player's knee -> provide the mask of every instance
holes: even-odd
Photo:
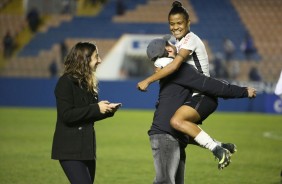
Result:
[[[180,120],[178,118],[172,117],[170,121],[170,125],[175,129],[177,129],[177,130],[181,128],[181,124],[182,124]]]

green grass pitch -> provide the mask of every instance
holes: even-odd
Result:
[[[217,168],[217,163],[214,159],[213,155],[207,150],[192,145],[187,147],[186,152],[187,156],[186,171],[186,183],[195,184],[280,184],[281,180],[280,173],[282,169],[282,115],[276,115],[253,113],[222,113],[216,112],[208,118],[201,127],[213,137],[220,141],[231,142],[235,143],[238,148],[238,152],[232,156],[232,164],[220,172]],[[6,108],[2,107],[0,110],[0,184],[67,184],[68,182],[58,162],[50,159],[51,147],[56,117],[56,110],[53,108]],[[152,183],[154,175],[153,161],[147,131],[151,124],[153,114],[153,110],[121,110],[116,113],[114,117],[96,123],[95,127],[97,135],[97,168],[95,184],[147,184]]]

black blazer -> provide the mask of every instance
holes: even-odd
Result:
[[[105,114],[101,114],[98,104],[98,95],[96,94],[94,95],[86,90],[79,87],[78,81],[70,76],[64,75],[59,79],[55,89],[55,93],[57,109],[57,120],[56,127],[53,139],[52,154],[51,158],[53,159],[62,160],[66,159],[73,160],[92,160],[96,158],[96,143],[94,126],[94,122],[105,118],[113,116],[113,113]]]

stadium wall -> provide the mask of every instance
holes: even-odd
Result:
[[[54,88],[58,78],[47,79],[11,78],[0,78],[0,84],[1,88],[0,93],[0,106],[33,107],[55,107]],[[136,89],[138,81],[136,80],[128,80],[124,81],[100,81],[100,100],[108,100],[112,102],[120,102],[123,104],[123,108],[128,109],[154,109],[155,104],[158,96],[158,84],[155,83],[150,86],[148,92],[141,92]],[[228,100],[220,99],[217,111],[234,112],[258,112],[265,113],[282,114],[282,100],[272,92],[263,92],[258,94],[256,99],[248,100],[250,99],[234,99]]]
[[[126,55],[130,55],[131,56],[147,58],[146,51],[147,47],[149,43],[152,39],[159,38],[163,37],[163,35],[146,35],[128,34],[124,34],[117,42],[112,48],[109,53],[108,52],[104,59],[103,57],[103,61],[101,64],[97,69],[97,77],[101,80],[120,80],[124,78],[120,75],[120,71],[122,67],[122,65],[125,59]],[[172,39],[169,41],[173,41]]]

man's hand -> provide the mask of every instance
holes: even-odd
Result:
[[[147,87],[148,87],[150,83],[145,80],[144,80],[140,82],[139,82],[137,86],[138,90],[145,92],[147,91]]]
[[[255,98],[256,96],[256,89],[251,87],[247,87],[248,95],[249,98]]]

